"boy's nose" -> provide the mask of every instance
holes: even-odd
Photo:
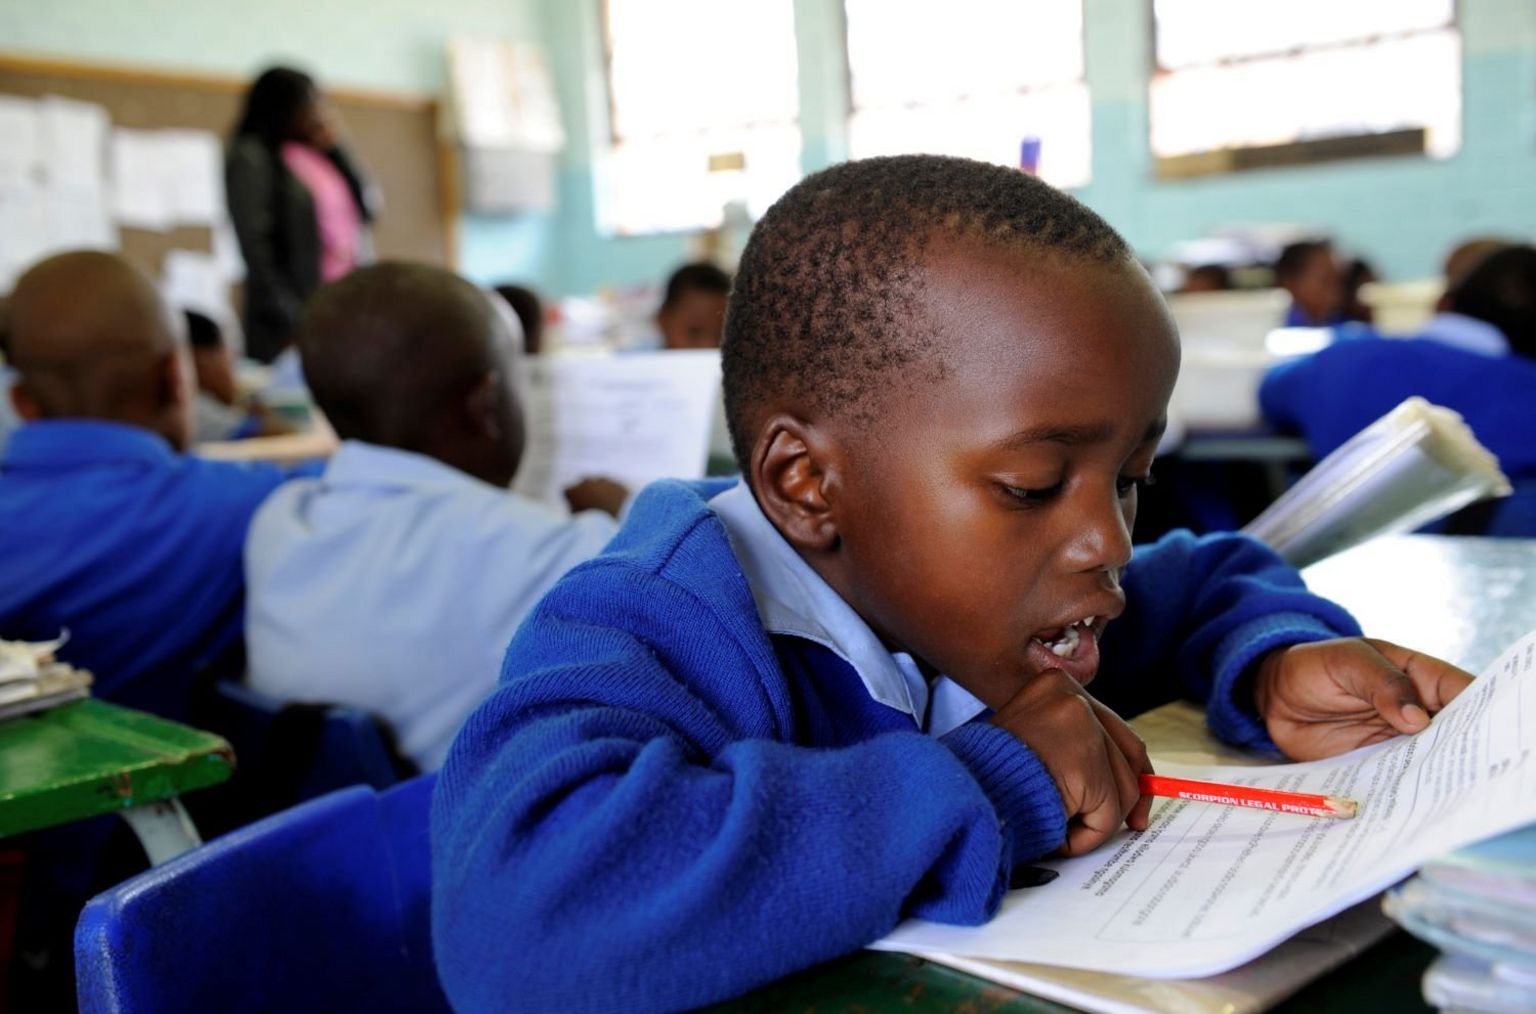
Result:
[[[1076,530],[1068,541],[1066,553],[1069,568],[1075,571],[1118,571],[1129,563],[1132,553],[1131,531],[1125,514],[1125,503],[1117,494],[1106,498],[1095,495],[1083,497],[1076,518]]]

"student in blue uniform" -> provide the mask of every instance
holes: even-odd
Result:
[[[1286,290],[1292,298],[1284,323],[1286,327],[1327,327],[1343,323],[1346,294],[1344,272],[1331,243],[1326,240],[1303,240],[1288,245],[1282,250],[1274,268],[1276,285]]]
[[[1512,245],[1483,256],[1445,295],[1441,310],[1414,340],[1363,338],[1334,344],[1309,357],[1275,366],[1261,384],[1260,401],[1265,417],[1276,426],[1303,434],[1316,457],[1324,456],[1411,395],[1458,411],[1514,482],[1517,495],[1476,511],[1477,528],[1482,534],[1536,536],[1536,246]]]
[[[194,385],[183,326],[146,276],[117,255],[77,251],[44,260],[21,277],[11,299],[10,352],[19,380],[12,396],[24,424],[13,433],[0,461],[0,637],[41,641],[70,632],[59,657],[94,674],[97,695],[175,718],[187,714],[194,674],[240,638],[244,587],[240,552],[255,508],[285,477],[276,467],[214,463],[187,456]]]
[[[1148,818],[1136,775],[1150,769],[1142,744],[1120,717],[1185,695],[1207,701],[1211,727],[1234,743],[1313,758],[1420,729],[1469,679],[1457,669],[1358,634],[1348,614],[1315,596],[1266,548],[1241,536],[1171,536],[1132,555],[1130,531],[1178,369],[1178,337],[1156,290],[1119,235],[1081,204],[1024,173],[962,159],[906,156],[847,163],[810,176],[784,195],[756,226],[735,281],[722,356],[729,418],[743,482],[655,484],[643,493],[611,547],[555,585],[512,641],[498,690],[469,718],[451,750],[433,802],[434,926],[438,970],[458,1009],[683,1008],[726,998],[870,943],[908,916],[974,925],[993,915],[1016,865],[1056,852],[1082,853]]]

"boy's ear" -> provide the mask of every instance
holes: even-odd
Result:
[[[836,548],[839,536],[830,497],[836,488],[836,470],[832,460],[830,434],[788,413],[779,413],[766,420],[754,449],[750,466],[753,487],[762,510],[783,536],[797,549],[815,552],[827,552]]]

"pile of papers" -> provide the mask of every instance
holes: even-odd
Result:
[[[38,711],[87,696],[92,680],[91,674],[56,660],[54,653],[67,641],[67,634],[53,641],[41,642],[0,641],[0,720]]]
[[[1493,454],[1483,447],[1457,413],[1413,396],[1335,450],[1243,530],[1268,545],[1294,566],[1303,567],[1375,536],[1413,530],[1484,498],[1510,495],[1511,487]]]
[[[1536,824],[1456,852],[1426,864],[1419,874],[1387,895],[1383,908],[1403,927],[1446,952],[1433,966],[1424,979],[1425,999],[1438,1007],[1481,1012],[1511,1012],[1536,1010]]]

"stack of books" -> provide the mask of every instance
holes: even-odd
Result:
[[[92,679],[90,672],[76,669],[56,659],[55,653],[67,638],[67,634],[59,639],[45,642],[0,641],[0,720],[31,713],[88,696]]]
[[[1455,852],[1425,865],[1419,873],[1384,898],[1385,912],[1412,933],[1443,950],[1424,978],[1424,998],[1435,1006],[1470,1012],[1523,1012],[1536,1010],[1536,824]]]
[[[1459,414],[1413,396],[1330,453],[1242,531],[1265,543],[1298,569],[1378,535],[1411,531],[1482,499],[1509,495],[1513,489],[1494,455],[1481,445]]]

